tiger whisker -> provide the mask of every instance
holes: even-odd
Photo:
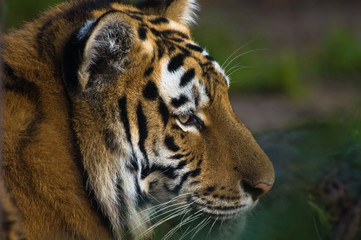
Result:
[[[229,76],[242,69],[248,69],[253,67],[251,66],[244,66],[237,68],[227,75]]]
[[[234,54],[235,54],[242,49],[248,45],[252,42],[254,41],[252,40],[253,41],[249,41],[244,44],[237,49],[225,60],[221,66],[222,70],[223,68],[223,66],[227,64],[228,60],[234,56]]]
[[[192,215],[183,220],[184,216],[192,210],[190,208],[189,210],[185,212],[182,219],[179,224],[178,224],[169,231],[168,232],[161,240],[165,240],[169,238],[178,230],[183,226],[188,223],[196,219],[199,216],[194,216]]]
[[[228,70],[224,73],[228,76],[230,75],[228,73],[234,69],[237,68],[242,67],[242,64],[240,63],[238,64],[237,64],[233,66],[229,69],[226,69]]]
[[[201,211],[203,210],[200,210],[193,215],[194,217],[189,223],[196,220],[198,218],[202,215]],[[191,227],[190,225],[184,232],[179,239],[179,240],[183,239],[186,235],[188,235],[189,232],[188,231]]]
[[[212,229],[217,221],[218,220],[218,216],[214,221],[209,230],[207,234],[207,237],[206,237],[208,240],[211,233]]]
[[[166,210],[167,209],[181,205],[183,205],[186,203],[184,202],[172,202],[174,203],[170,203],[167,205],[157,207],[159,208],[150,209],[148,209],[152,211],[153,212],[149,215],[153,215],[161,210],[162,211]]]
[[[165,222],[170,220],[178,216],[183,214],[185,210],[183,209],[179,210],[177,211],[179,212],[177,212],[172,215],[161,220],[154,224],[150,227],[143,233],[139,236],[139,239],[141,239],[151,231],[152,231],[157,227],[164,223]]]
[[[191,239],[195,239],[194,238],[204,227],[208,225],[208,223],[212,220],[210,220],[211,218],[209,217],[205,219],[205,221],[203,220],[202,222],[204,223],[198,227],[192,236]]]
[[[259,51],[266,50],[264,49],[253,49],[255,50],[250,50],[240,54],[236,56],[230,61],[228,62],[224,69],[227,71],[227,67],[233,62],[237,59],[247,54]]]
[[[198,227],[204,223],[205,220],[206,222],[206,218],[204,219],[194,227],[186,234],[183,236],[181,236],[183,237],[179,239],[181,240],[182,239],[189,234],[195,231]]]
[[[176,208],[174,208],[165,212],[155,212],[150,215],[147,215],[147,219],[143,222],[150,222],[155,219],[160,217],[161,216],[166,215],[170,215],[178,212],[183,211],[184,206],[179,206]],[[142,226],[142,223],[139,224],[128,230],[128,232],[130,232],[139,227]],[[157,214],[159,215],[156,215]]]
[[[183,193],[185,194],[181,194],[173,198],[166,202],[160,203],[151,207],[149,207],[141,211],[142,212],[147,211],[151,211],[158,208],[163,208],[164,206],[169,204],[173,202],[178,200],[180,198],[184,197],[188,195],[191,195],[191,193]],[[152,196],[154,198],[151,194],[150,196]]]
[[[155,214],[151,216],[153,217],[150,218],[150,222],[151,221],[155,219],[168,214],[174,211],[176,211],[180,209],[183,209],[184,207],[184,205],[180,206],[179,206],[175,208],[168,210],[164,212],[159,212],[159,214]]]

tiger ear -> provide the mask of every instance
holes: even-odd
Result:
[[[73,90],[79,91],[98,90],[116,79],[119,74],[124,70],[128,62],[128,55],[133,45],[133,32],[131,28],[124,19],[115,13],[109,13],[96,20],[87,22],[84,26],[74,33],[65,50],[64,63],[66,84]]]
[[[137,7],[148,14],[157,15],[167,18],[188,26],[195,23],[195,20],[197,16],[195,12],[199,10],[199,6],[196,0],[145,0],[136,4]]]

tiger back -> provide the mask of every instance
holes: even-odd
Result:
[[[3,157],[1,172],[4,182],[22,218],[26,239],[148,239],[154,230],[164,219],[154,222],[156,211],[169,208],[171,217],[181,216],[227,222],[245,218],[245,214],[257,204],[259,198],[269,191],[274,182],[273,166],[247,129],[232,110],[228,97],[229,79],[215,60],[201,47],[192,40],[188,27],[193,23],[197,4],[194,0],[138,1],[134,6],[117,1],[77,0],[61,4],[45,12],[37,19],[5,35],[1,50],[3,66],[2,78],[4,82]]]

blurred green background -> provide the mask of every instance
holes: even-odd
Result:
[[[307,0],[303,1],[279,0],[222,0],[200,0],[201,9],[197,25],[192,28],[194,39],[208,50],[213,57],[222,65],[231,79],[231,100],[235,111],[256,136],[260,144],[274,163],[276,171],[276,182],[272,191],[261,200],[259,206],[251,213],[243,235],[235,234],[234,239],[361,239],[361,104],[361,1],[343,0]],[[4,27],[6,31],[34,18],[41,11],[62,1],[52,0],[29,1],[25,0],[8,0],[3,4]]]

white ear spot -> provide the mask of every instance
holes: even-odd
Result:
[[[83,39],[89,31],[91,27],[95,21],[96,20],[91,20],[93,21],[87,21],[85,25],[79,30],[77,37],[79,40]]]

